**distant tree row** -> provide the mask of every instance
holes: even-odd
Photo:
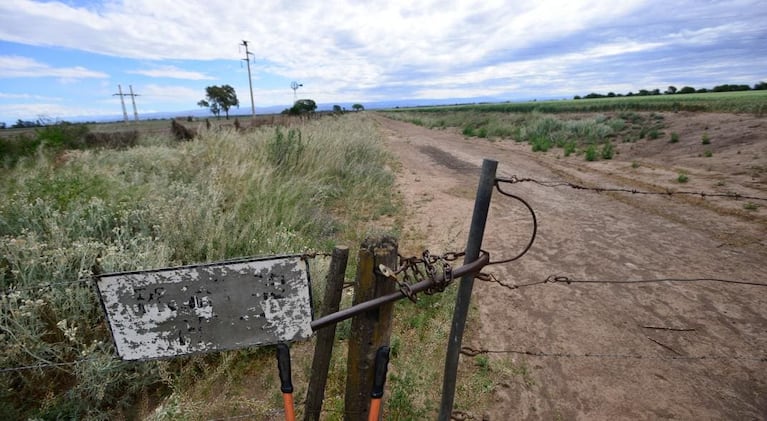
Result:
[[[690,86],[685,86],[678,90],[675,86],[669,86],[662,94],[668,95],[679,94],[704,93],[709,92],[727,92],[757,90],[767,90],[767,82],[761,81],[752,87],[744,84],[725,84],[716,86],[711,89],[704,88],[696,89]],[[578,95],[574,96],[574,100],[582,99],[620,97],[645,96],[661,95],[660,89],[656,89],[650,90],[642,89],[635,93],[631,91],[624,95],[610,92],[605,95],[597,93],[591,93],[582,97]]]

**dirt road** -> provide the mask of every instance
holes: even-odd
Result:
[[[519,419],[605,420],[626,419],[738,420],[767,419],[767,287],[709,281],[605,284],[555,282],[515,289],[478,281],[473,299],[480,311],[479,326],[471,326],[463,345],[488,351],[495,383],[489,406],[473,416],[496,420]],[[538,235],[532,250],[518,262],[489,269],[502,282],[516,285],[541,281],[554,274],[578,281],[634,281],[663,278],[712,278],[767,283],[767,225],[764,206],[752,212],[742,210],[743,201],[587,192],[564,187],[550,188],[527,182],[506,186],[531,204],[539,219]],[[408,229],[419,233],[424,244],[403,244],[404,252],[418,253],[425,246],[437,252],[464,248],[482,158],[498,160],[498,177],[520,176],[608,186],[662,190],[671,187],[679,160],[671,163],[668,154],[650,154],[639,145],[619,146],[620,158],[609,162],[587,163],[581,157],[557,158],[557,152],[531,153],[528,145],[464,137],[454,130],[432,130],[376,116],[391,150],[399,157],[398,183],[413,223]],[[496,259],[513,256],[527,243],[531,228],[530,217],[520,204],[495,193],[483,247]],[[690,159],[683,163],[692,174],[685,190],[711,190],[718,179],[727,180],[727,190],[766,197],[764,179],[729,170],[726,150],[714,168],[695,168]],[[767,139],[758,139],[738,147],[738,156],[744,148],[764,161]],[[765,132],[764,119],[750,118],[757,134]],[[515,351],[547,354],[540,356],[519,353]],[[631,162],[641,158],[641,167]]]

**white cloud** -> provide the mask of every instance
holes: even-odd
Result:
[[[152,102],[152,101],[168,103],[183,103],[187,104],[191,107],[200,99],[204,97],[204,90],[199,90],[190,88],[183,86],[170,86],[164,85],[150,84],[142,87],[134,87],[134,92],[138,93],[141,97],[146,97],[140,101]]]
[[[181,69],[175,66],[162,66],[151,69],[135,70],[128,71],[127,73],[144,75],[145,76],[157,78],[168,78],[190,80],[210,80],[216,79],[203,73]]]
[[[39,62],[31,58],[18,56],[0,56],[0,78],[44,77],[56,77],[66,79],[99,78],[108,78],[109,76],[105,73],[87,69],[80,66],[57,68],[44,63]]]
[[[329,0],[323,1],[231,0],[225,4],[206,0],[136,0],[106,1],[98,6],[74,7],[58,2],[18,0],[0,3],[0,39],[35,46],[54,46],[143,61],[148,68],[128,71],[143,76],[193,81],[224,79],[235,86],[244,107],[250,105],[245,72],[200,71],[206,61],[227,60],[235,66],[245,53],[237,45],[245,38],[256,58],[254,72],[256,104],[279,104],[292,102],[292,90],[273,89],[275,80],[300,80],[305,86],[301,92],[321,102],[386,99],[386,89],[396,92],[397,98],[460,97],[503,94],[528,89],[574,90],[579,93],[599,87],[621,86],[647,73],[646,55],[677,57],[678,49],[726,50],[726,41],[762,38],[767,29],[763,0],[736,0],[715,2],[651,0],[526,0],[510,1],[424,0],[416,2],[401,0]],[[179,86],[148,85],[139,88],[143,103],[195,104],[204,94],[203,90]],[[753,47],[745,53],[728,53],[726,61],[732,69],[743,69],[743,74],[755,74],[754,63],[766,64],[767,47]],[[34,61],[23,70],[55,71],[104,78],[105,74],[78,67],[56,69]],[[198,60],[193,70],[167,65],[160,60]],[[0,56],[0,75],[24,73],[4,65]]]

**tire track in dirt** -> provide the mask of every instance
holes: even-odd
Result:
[[[670,349],[684,356],[764,356],[767,345],[767,295],[764,288],[710,283],[678,284],[594,285],[554,283],[514,290],[479,282],[474,289],[479,311],[479,326],[470,326],[465,345],[496,350],[510,349],[578,354],[624,354],[661,358],[675,355]],[[765,230],[762,224],[736,220],[684,201],[644,200],[617,200],[614,196],[542,187],[529,184],[515,184],[508,189],[530,202],[539,217],[539,234],[533,249],[518,262],[488,270],[505,282],[518,284],[539,281],[554,273],[582,280],[631,280],[667,277],[712,277],[764,281],[767,253],[761,243],[721,247],[723,238],[758,237]],[[690,361],[650,359],[563,358],[493,354],[489,356],[495,383],[490,407],[482,409],[488,419],[763,419],[767,417],[767,387],[764,362],[749,360],[712,360]],[[403,164],[397,178],[414,230],[423,233],[423,246],[454,251],[464,247],[481,160],[485,157],[499,161],[499,176],[519,175],[545,179],[561,178],[561,174],[618,185],[621,179],[562,164],[549,157],[530,153],[525,145],[466,138],[450,130],[431,130],[376,116],[390,148]],[[530,217],[520,205],[495,194],[483,246],[496,259],[515,255],[529,239]],[[689,327],[694,332],[648,331],[647,325]],[[472,361],[462,357],[462,365]]]

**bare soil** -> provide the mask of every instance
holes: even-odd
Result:
[[[711,420],[765,420],[767,411],[767,287],[702,281],[607,284],[551,282],[511,290],[494,283],[476,282],[473,301],[478,309],[478,323],[468,327],[464,346],[487,350],[494,384],[487,406],[471,414],[476,419],[626,420],[651,419]],[[533,154],[528,144],[463,137],[457,130],[432,130],[376,116],[391,151],[399,158],[398,185],[406,204],[409,219],[400,252],[414,254],[428,248],[435,252],[464,249],[482,159],[498,160],[498,176],[558,180],[588,185],[657,191],[678,190],[729,193],[767,197],[767,118],[732,114],[666,113],[665,138],[616,144],[617,155],[610,161],[586,162],[582,156],[562,157],[562,149]],[[578,281],[633,281],[663,278],[712,278],[767,283],[767,202],[740,200],[678,196],[651,196],[587,191],[522,183],[503,187],[529,202],[538,216],[538,234],[531,251],[518,261],[485,269],[503,283],[517,285],[540,282],[552,274]],[[520,203],[495,193],[483,246],[495,260],[516,255],[528,241],[531,229],[530,215]],[[668,143],[669,132],[679,132],[680,142]],[[688,183],[677,182],[680,171],[688,174]],[[702,133],[708,132],[711,145],[702,145]],[[472,364],[472,356],[462,356],[461,364]]]

